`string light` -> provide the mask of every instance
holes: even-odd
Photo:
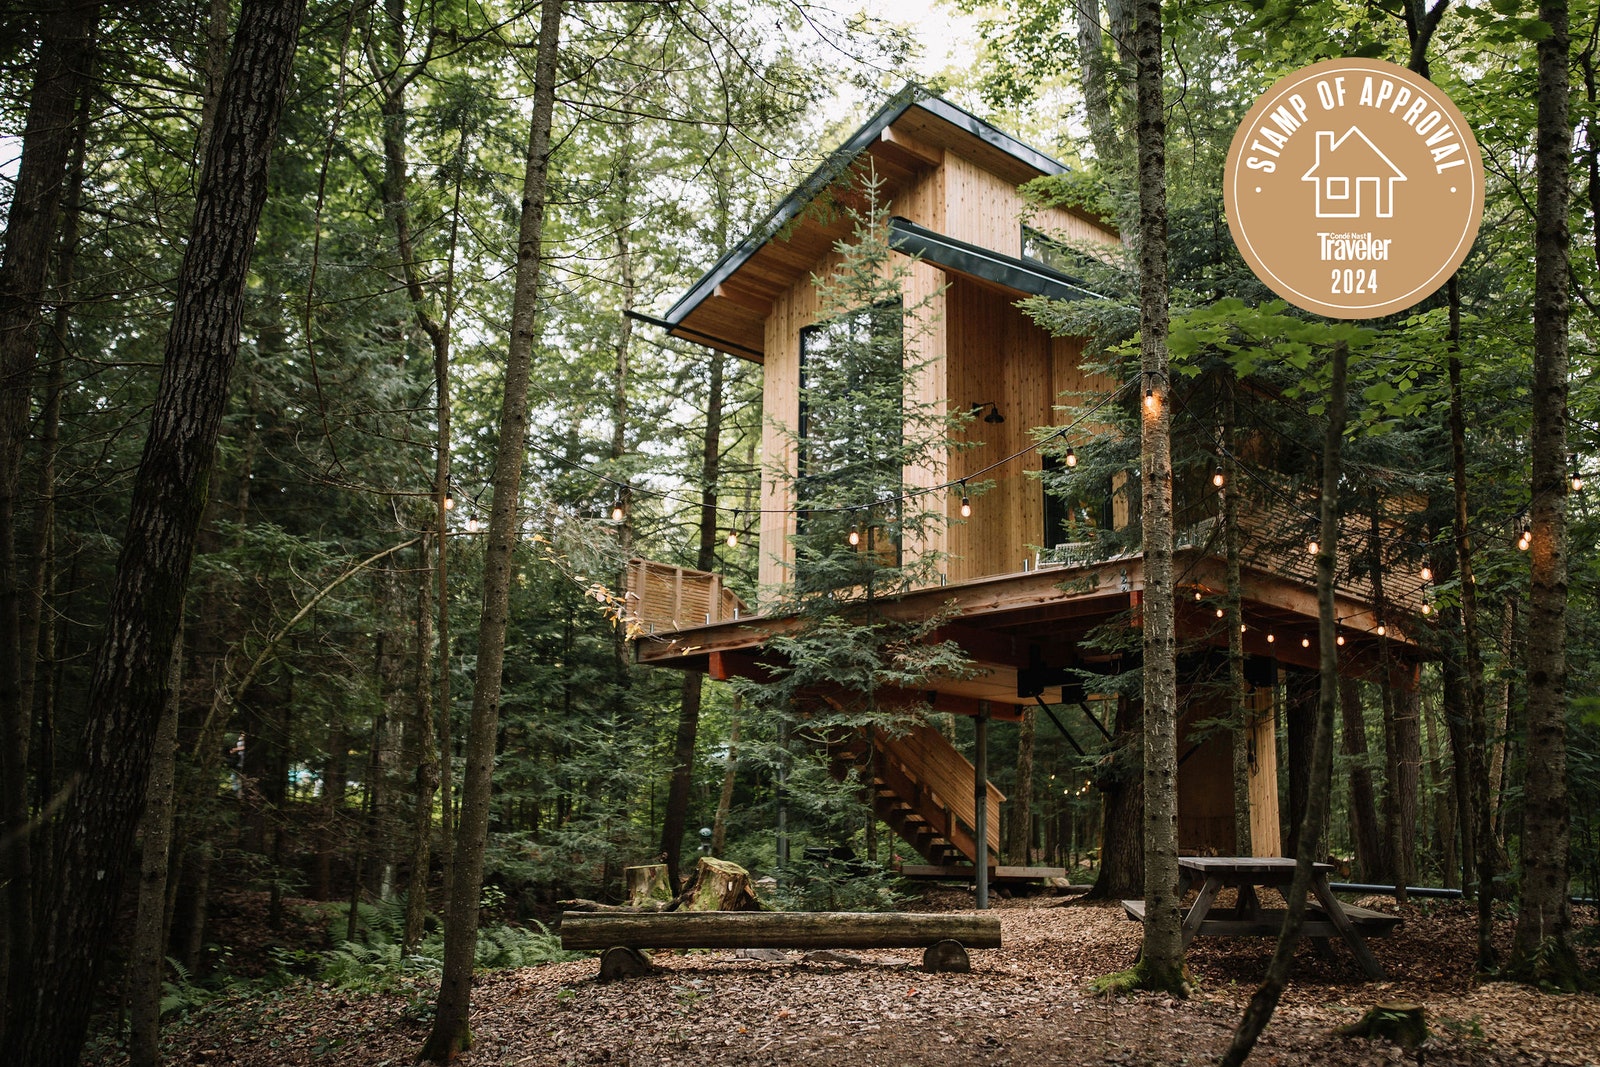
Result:
[[[848,536],[848,543],[852,546],[859,546],[861,538],[858,525],[853,525]]]
[[[738,546],[739,531],[738,533],[740,513],[740,509],[734,509],[726,542],[727,547],[731,549]]]
[[[1431,603],[1425,601],[1420,608],[1421,614],[1425,616],[1430,615],[1432,611]]]
[[[1265,640],[1269,643],[1275,643],[1275,634],[1271,633],[1268,633]]]
[[[1421,568],[1420,577],[1423,582],[1430,582],[1434,576],[1431,567],[1425,564]]]
[[[1314,556],[1318,554],[1320,550],[1320,545],[1317,539],[1314,537],[1307,543],[1307,548],[1308,554]]]
[[[971,503],[967,492],[965,479],[960,481],[961,494],[960,513],[963,518],[969,518],[972,513]]]
[[[1152,412],[1156,410],[1157,401],[1153,389],[1148,386],[1145,391],[1144,403],[1147,410]]]
[[[611,520],[616,523],[622,522],[625,517],[625,511],[622,504],[619,502],[613,506],[611,513]]]
[[[1225,615],[1225,611],[1222,607],[1217,608],[1215,613],[1217,618],[1222,619]]]
[[[1212,477],[1212,484],[1218,488],[1222,488],[1225,483],[1225,475],[1220,465],[1215,471]]]
[[[1336,637],[1336,644],[1342,647],[1345,643],[1345,636],[1342,634],[1338,634]]]
[[[1584,487],[1584,479],[1578,465],[1578,457],[1577,453],[1571,453],[1569,456],[1571,471],[1571,488],[1573,492],[1581,492]]]
[[[1301,648],[1309,648],[1311,644],[1310,637],[1303,637],[1301,641]]]
[[[477,517],[474,515],[467,518],[465,526],[468,533],[477,533],[481,525]]]
[[[1077,457],[1073,448],[1069,446],[1066,451],[1065,460],[1066,466],[1070,468],[1076,466],[1078,462]]]
[[[1194,594],[1194,598],[1197,602],[1203,600],[1204,595],[1203,590],[1197,589]]]
[[[1376,634],[1381,637],[1386,636],[1386,626],[1381,619],[1378,622],[1376,629]]]
[[[455,505],[455,502],[453,496],[447,493],[444,499],[443,504],[444,510],[449,511],[453,509]]]
[[[1517,548],[1521,551],[1528,551],[1530,547],[1532,534],[1530,525],[1525,523],[1522,528],[1520,537],[1517,543]]]

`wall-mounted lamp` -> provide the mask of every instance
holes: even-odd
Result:
[[[983,417],[983,421],[992,424],[999,424],[1005,422],[1005,417],[998,411],[997,402],[974,402],[971,406],[971,414],[975,417],[986,408],[990,410]]]

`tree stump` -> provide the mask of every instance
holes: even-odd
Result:
[[[946,939],[937,942],[924,949],[923,968],[926,972],[971,973],[969,954],[959,941]]]
[[[1392,1042],[1409,1051],[1415,1051],[1429,1037],[1425,1016],[1425,1009],[1422,1004],[1406,1001],[1390,1001],[1376,1004],[1358,1021],[1338,1030],[1339,1035],[1369,1038],[1381,1038]]]
[[[712,857],[702,856],[699,860],[694,881],[679,898],[683,901],[679,910],[699,912],[710,911],[749,911],[760,910],[761,906],[754,893],[748,872],[739,865]]]
[[[601,983],[643,976],[652,972],[654,968],[649,959],[640,951],[634,948],[623,946],[612,946],[604,951],[601,957],[599,979]]]
[[[672,900],[673,896],[666,866],[661,864],[624,867],[624,880],[628,904],[634,907],[663,904]]]

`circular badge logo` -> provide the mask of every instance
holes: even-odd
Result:
[[[1257,276],[1279,296],[1304,310],[1340,319],[1373,318],[1405,310],[1441,288],[1467,255],[1479,227],[1483,205],[1483,171],[1477,142],[1458,109],[1436,86],[1408,70],[1381,60],[1343,59],[1322,61],[1279,80],[1251,109],[1231,141],[1224,181],[1224,207],[1235,243]]]

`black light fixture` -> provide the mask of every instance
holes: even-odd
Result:
[[[999,424],[1004,422],[1005,418],[998,410],[997,402],[974,402],[971,406],[971,414],[975,417],[986,408],[990,410],[983,417],[983,421],[992,424]]]

